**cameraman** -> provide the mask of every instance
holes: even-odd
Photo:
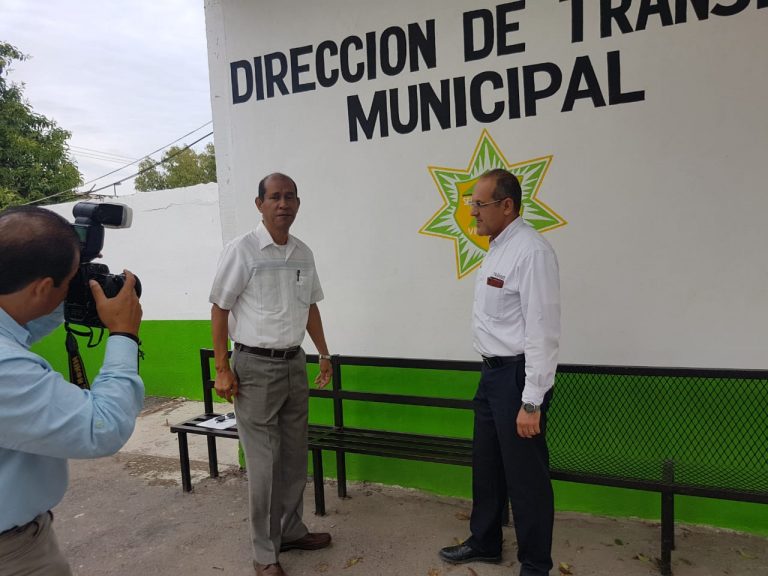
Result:
[[[131,436],[137,416],[142,408],[144,388],[138,373],[138,333],[142,312],[134,287],[136,278],[127,271],[125,285],[116,297],[107,299],[99,285],[91,280],[91,288],[100,318],[110,332],[103,365],[90,390],[82,390],[54,371],[47,361],[29,350],[30,345],[59,326],[63,320],[63,305],[70,281],[78,271],[80,256],[79,240],[71,225],[62,217],[45,209],[23,207],[0,212],[0,576],[35,574],[62,576],[71,574],[68,564],[59,549],[51,526],[52,516],[50,510],[60,502],[66,490],[68,478],[67,458],[96,458],[116,453]]]

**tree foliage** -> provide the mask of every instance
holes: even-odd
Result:
[[[12,44],[0,41],[0,209],[41,199],[40,204],[49,204],[75,199],[75,188],[82,183],[81,175],[75,163],[69,156],[68,141],[72,134],[57,126],[54,121],[34,112],[23,96],[24,85],[11,82],[7,79],[14,61],[23,61],[28,57]]]
[[[216,181],[215,147],[210,142],[201,153],[188,148],[174,146],[164,151],[162,159],[159,163],[149,158],[145,158],[139,165],[139,170],[143,171],[135,180],[135,189],[139,191],[145,191],[178,188]]]

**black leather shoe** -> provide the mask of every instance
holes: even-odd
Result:
[[[309,550],[316,550],[324,548],[330,545],[332,539],[330,533],[318,532],[316,533],[308,532],[305,536],[297,540],[290,542],[282,542],[280,548],[280,553],[294,549]]]
[[[466,543],[463,543],[459,545],[442,548],[439,552],[440,558],[447,562],[454,564],[461,564],[471,562],[499,563],[501,560],[501,555],[490,556],[479,553]]]

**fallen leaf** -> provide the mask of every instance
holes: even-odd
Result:
[[[456,545],[460,545],[464,542],[458,538],[454,537],[454,542]]]
[[[434,568],[430,568],[428,572],[428,576],[438,576],[440,575],[440,571],[438,569]]]
[[[639,560],[647,563],[651,563],[651,559],[641,553],[636,554],[638,555],[633,556],[633,559]]]
[[[758,557],[754,555],[745,551],[744,549],[740,548],[736,550],[741,557],[748,559],[755,559]]]
[[[615,544],[623,547],[624,543],[621,539],[617,538],[614,541]]]
[[[573,573],[571,570],[572,567],[568,564],[564,562],[560,562],[558,567],[561,575],[572,575]]]
[[[692,564],[693,563],[685,558],[680,557],[679,560],[681,562],[687,565],[691,566]]]
[[[346,562],[344,568],[349,568],[355,565],[364,559],[361,557],[350,557]]]
[[[468,567],[468,569],[470,576],[478,576],[477,572],[473,569],[470,567]]]
[[[321,562],[314,567],[317,572],[321,573],[325,573],[328,571],[329,567],[328,563],[324,562]]]
[[[465,521],[470,520],[470,516],[466,512],[460,511],[455,514],[455,516],[458,520],[462,520]]]

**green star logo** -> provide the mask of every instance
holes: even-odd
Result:
[[[419,233],[453,240],[455,247],[457,275],[460,280],[479,266],[489,247],[489,237],[477,235],[475,222],[469,204],[475,184],[481,175],[489,170],[499,168],[507,169],[519,179],[522,190],[522,213],[526,222],[539,232],[545,232],[566,225],[566,221],[538,198],[539,189],[553,157],[547,156],[510,164],[485,129],[480,137],[469,165],[466,169],[445,168],[430,166],[429,170],[443,200],[443,205],[421,229]]]

